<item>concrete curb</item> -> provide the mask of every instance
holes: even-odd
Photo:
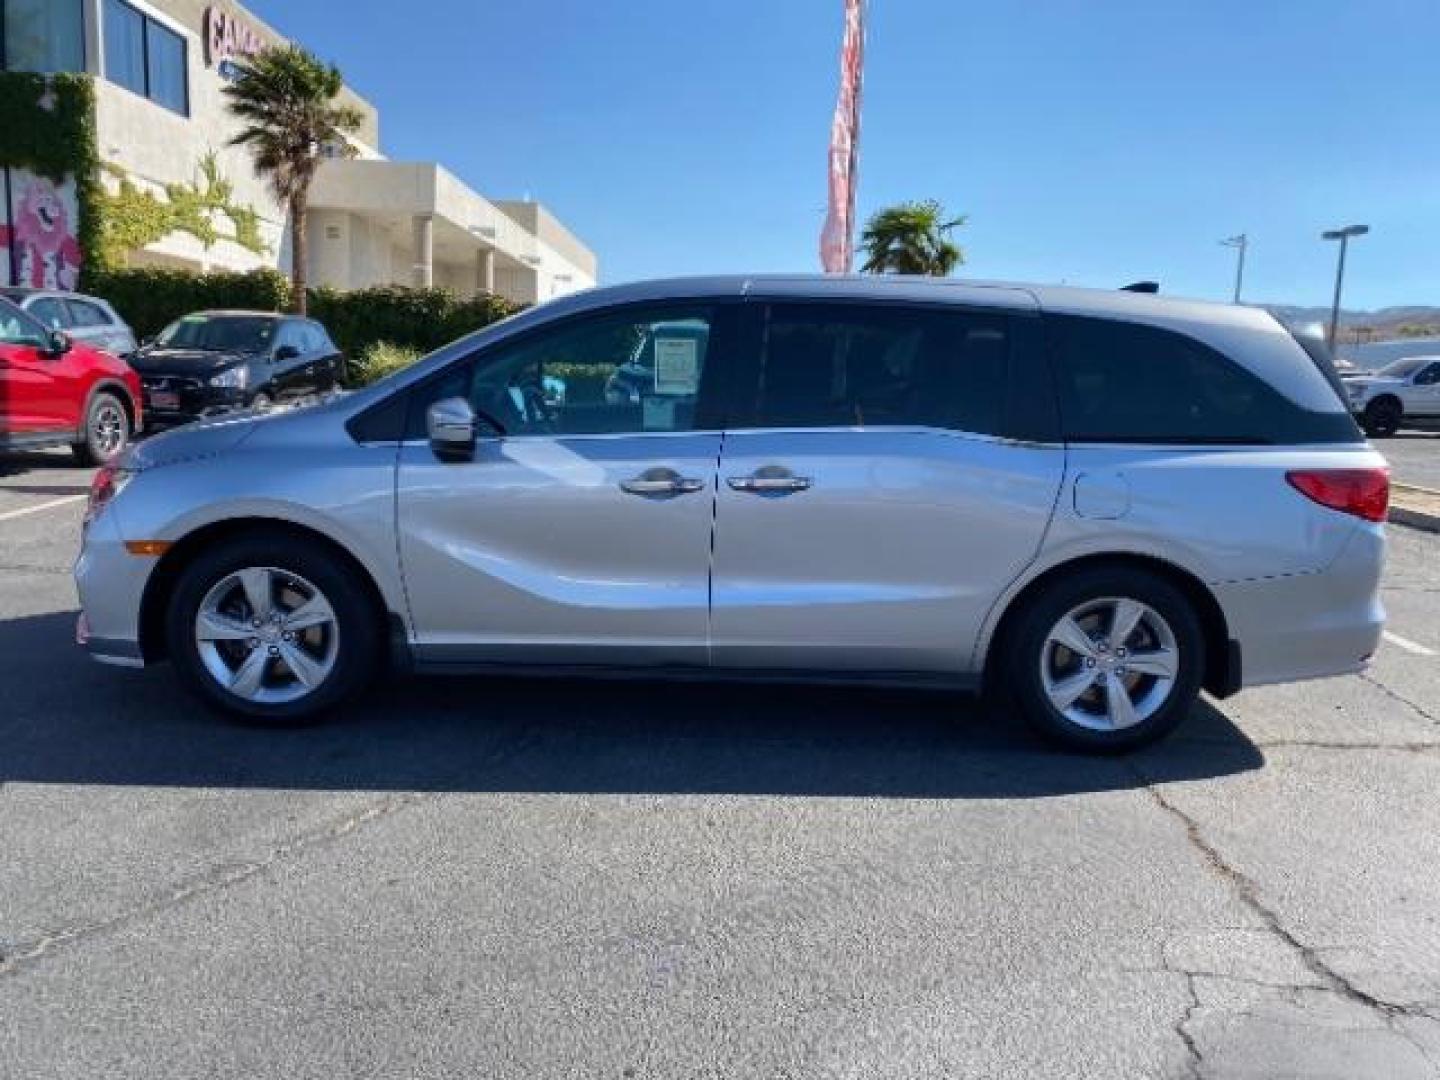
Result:
[[[1392,483],[1389,522],[1433,533],[1440,533],[1440,491],[1408,484]]]

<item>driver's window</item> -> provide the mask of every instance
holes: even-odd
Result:
[[[482,357],[475,370],[469,397],[477,412],[493,419],[510,435],[569,435],[680,431],[693,430],[702,374],[708,354],[712,321],[709,308],[638,311],[588,320]]]
[[[1440,383],[1440,363],[1433,363],[1418,374],[1415,380],[1416,385],[1429,385]]]
[[[44,334],[39,325],[21,315],[16,311],[0,311],[0,344],[25,345],[40,347],[46,344]]]

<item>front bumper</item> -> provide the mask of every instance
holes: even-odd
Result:
[[[177,376],[142,376],[144,408],[150,428],[174,426],[191,422],[197,419],[246,408],[247,391],[243,389],[211,386],[203,379]]]
[[[133,556],[125,548],[112,503],[89,525],[73,573],[81,606],[75,638],[97,661],[140,668],[145,663],[140,644],[140,615],[145,589],[158,560],[152,557]]]

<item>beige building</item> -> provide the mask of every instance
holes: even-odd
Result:
[[[6,69],[49,71],[83,70],[95,75],[97,146],[105,170],[101,180],[112,197],[172,203],[174,194],[201,204],[210,228],[178,227],[126,255],[131,263],[242,271],[266,265],[289,271],[291,251],[285,213],[253,171],[247,152],[227,145],[237,126],[225,109],[222,89],[235,61],[283,37],[236,3],[187,0],[0,0],[6,5],[7,33]],[[384,284],[437,285],[463,293],[485,290],[522,302],[540,301],[595,284],[596,256],[545,208],[532,202],[490,201],[436,162],[390,162],[381,151],[380,121],[375,107],[347,88],[344,98],[365,116],[347,157],[337,155],[322,164],[312,191],[308,235],[309,281],[344,289]]]

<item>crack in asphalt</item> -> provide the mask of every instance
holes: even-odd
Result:
[[[1358,673],[1358,678],[1364,682],[1374,686],[1387,696],[1410,709],[1431,724],[1440,725],[1440,717],[1431,712],[1424,707],[1392,688],[1370,672],[1366,671]]]
[[[1295,985],[1293,990],[1316,989],[1329,992],[1378,1014],[1383,1020],[1387,1029],[1413,1046],[1428,1061],[1432,1056],[1423,1043],[1400,1026],[1402,1019],[1438,1020],[1432,1006],[1388,1001],[1366,991],[1327,964],[1316,949],[1302,942],[1284,923],[1280,915],[1261,898],[1258,885],[1248,876],[1230,864],[1216,846],[1205,837],[1197,820],[1167,798],[1156,786],[1156,780],[1131,761],[1129,767],[1157,807],[1182,825],[1189,843],[1202,857],[1209,868],[1231,887],[1238,900],[1259,919],[1262,927],[1291,950],[1303,965],[1320,983],[1319,987]],[[1185,979],[1192,1001],[1175,1025],[1175,1032],[1186,1046],[1191,1076],[1200,1077],[1203,1059],[1188,1026],[1199,1006],[1195,983],[1197,972],[1170,968]],[[1168,960],[1162,956],[1162,962],[1169,969]]]
[[[1257,749],[1274,749],[1289,748],[1346,751],[1385,751],[1426,754],[1440,753],[1440,742],[1416,742],[1412,741],[1395,743],[1369,741],[1365,742],[1349,742],[1334,740],[1295,739],[1277,739],[1255,742]]]
[[[350,814],[321,826],[295,835],[270,849],[263,858],[237,863],[222,863],[211,867],[205,872],[159,894],[152,894],[113,914],[54,931],[0,953],[0,977],[15,974],[56,948],[94,936],[250,879],[285,860],[316,847],[335,842],[376,821],[433,796],[408,792],[373,802]]]

